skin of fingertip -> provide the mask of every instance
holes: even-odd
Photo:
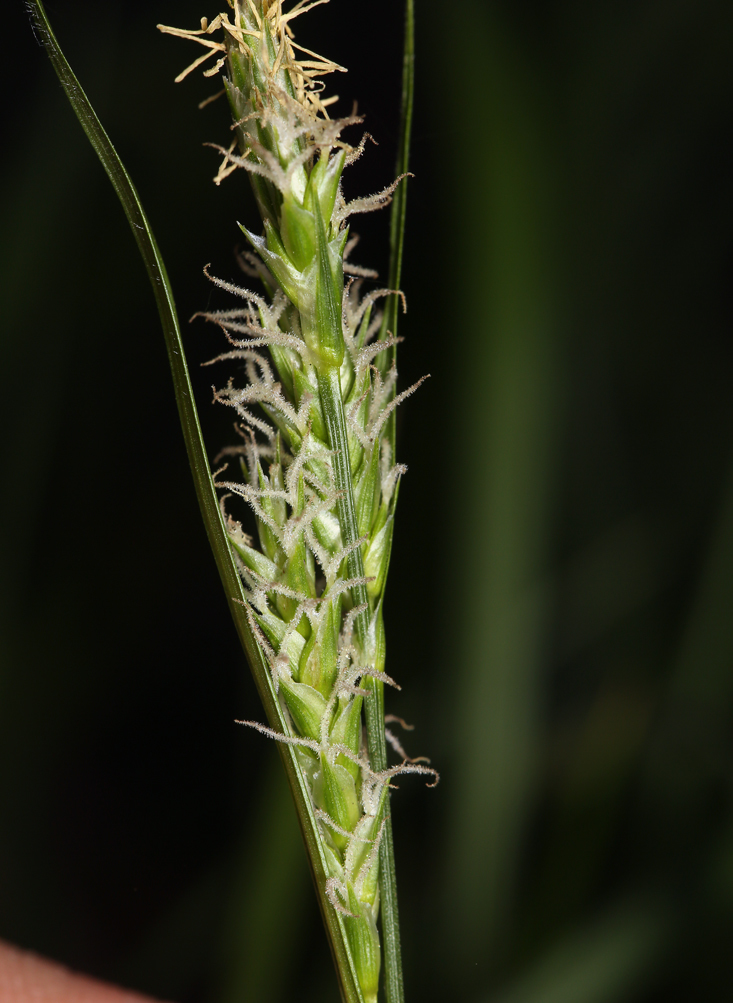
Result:
[[[151,999],[132,992],[123,990],[72,972],[62,966],[10,945],[0,942],[0,1003],[153,1003]]]

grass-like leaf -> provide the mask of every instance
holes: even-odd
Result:
[[[187,366],[173,295],[161,255],[134,185],[58,44],[40,0],[30,0],[27,5],[36,36],[47,52],[69,100],[120,199],[151,281],[163,329],[180,419],[199,504],[232,616],[270,725],[276,731],[287,734],[288,728],[275,692],[267,663],[250,629],[245,612],[245,596],[232,554],[211,476]],[[327,873],[309,794],[292,746],[278,743],[306,847],[345,1003],[363,1003],[345,933],[343,919],[332,907],[325,894]]]
[[[404,1003],[404,990],[393,836],[391,818],[388,809],[380,852],[380,890],[385,994],[387,1003]],[[397,177],[409,171],[410,147],[414,98],[414,0],[406,0],[403,54],[400,131],[396,169]],[[368,695],[365,701],[365,714],[370,754],[376,770],[383,769],[387,766],[384,732],[384,702],[383,683],[370,679],[367,685]],[[396,190],[391,208],[390,236],[389,288],[396,290],[400,287],[406,215],[408,178]],[[394,295],[387,300],[380,337],[384,337],[389,329],[396,337],[400,298]],[[389,421],[389,434],[393,457],[395,454],[396,424],[394,411]],[[392,359],[395,360],[396,346],[391,349]],[[393,500],[393,512],[397,497],[397,491]]]

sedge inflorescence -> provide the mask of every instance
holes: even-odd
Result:
[[[262,235],[241,227],[252,249],[239,256],[243,270],[262,284],[264,295],[208,275],[212,282],[238,300],[231,308],[201,314],[223,330],[230,348],[213,362],[237,361],[247,376],[243,388],[230,381],[213,396],[236,412],[241,443],[224,450],[226,463],[217,473],[231,543],[246,590],[250,625],[262,648],[290,728],[290,735],[246,721],[272,738],[294,745],[310,792],[328,866],[325,894],[343,918],[364,1000],[375,1001],[379,976],[379,847],[387,817],[387,793],[392,777],[407,772],[438,774],[405,755],[397,739],[385,733],[403,760],[389,769],[367,742],[363,725],[363,701],[394,681],[385,672],[383,598],[391,547],[398,483],[405,468],[394,461],[393,410],[419,383],[396,395],[395,338],[385,329],[376,305],[395,290],[363,291],[364,282],[377,274],[348,261],[356,240],[349,237],[348,217],[387,205],[399,180],[374,196],[346,202],[341,187],[342,170],[362,153],[364,140],[354,148],[342,139],[342,130],[361,121],[357,116],[330,119],[322,77],[343,69],[294,42],[292,20],[325,0],[301,0],[285,12],[281,0],[232,0],[231,9],[193,31],[159,26],[165,32],[198,41],[207,49],[177,79],[214,59],[205,76],[224,72],[224,87],[234,119],[232,144],[223,148],[217,183],[240,167],[248,172],[262,220]],[[245,500],[256,516],[259,549],[225,508],[233,495]]]

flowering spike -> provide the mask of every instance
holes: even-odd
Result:
[[[284,11],[282,0],[230,0],[232,10],[191,31],[162,27],[163,31],[198,42],[207,51],[178,78],[200,65],[225,69],[224,87],[233,116],[234,144],[217,147],[223,158],[216,183],[242,168],[248,174],[260,214],[261,227],[240,226],[253,251],[240,256],[244,272],[262,280],[266,296],[208,276],[223,291],[238,297],[236,306],[202,315],[222,328],[232,348],[218,359],[238,362],[247,378],[243,389],[230,382],[213,396],[239,414],[245,444],[226,451],[240,456],[244,481],[218,481],[216,486],[245,502],[256,514],[261,553],[232,518],[227,523],[248,600],[248,617],[265,657],[289,727],[288,735],[245,721],[268,736],[296,746],[319,829],[322,859],[328,861],[322,894],[342,919],[364,1003],[376,1003],[381,949],[377,929],[382,832],[390,830],[386,796],[393,776],[408,772],[436,775],[411,759],[389,769],[365,741],[362,715],[365,708],[369,725],[373,694],[395,681],[385,674],[385,645],[382,603],[391,548],[396,481],[404,468],[394,463],[386,423],[395,406],[419,385],[395,397],[394,337],[373,342],[381,323],[377,301],[400,292],[379,287],[362,295],[362,285],[377,273],[344,260],[356,243],[344,223],[349,216],[388,204],[398,180],[376,195],[346,203],[341,190],[342,171],[362,153],[367,136],[353,149],[340,136],[360,118],[330,119],[321,77],[344,68],[296,44],[290,24],[305,11],[327,0],[299,1]],[[259,403],[264,419],[249,409]],[[267,347],[269,360],[254,349]]]

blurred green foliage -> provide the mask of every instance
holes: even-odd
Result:
[[[400,358],[403,387],[429,370],[434,378],[400,410],[400,458],[411,465],[402,492],[387,606],[390,672],[404,685],[388,709],[417,724],[407,749],[432,756],[444,779],[434,793],[405,780],[393,803],[409,999],[504,1003],[729,1000],[733,994],[733,747],[733,430],[730,265],[733,8],[723,0],[611,2],[470,0],[454,9],[425,0],[418,7],[417,108],[404,283],[409,303]],[[275,750],[232,722],[259,713],[196,510],[152,297],[120,209],[17,5],[6,60],[0,229],[2,458],[0,605],[0,936],[94,973],[184,1003],[335,999],[335,983]],[[103,11],[89,0],[57,0],[48,10],[67,53],[140,190],[162,248],[184,320],[211,300],[201,266],[234,276],[235,221],[254,219],[244,177],[214,188],[215,155],[200,144],[225,135],[226,108],[194,109],[215,85],[171,83],[187,57],[152,29],[157,20],[192,25],[208,11],[190,1],[123,2]],[[392,0],[334,0],[303,23],[301,39],[351,68],[336,84],[345,110],[356,97],[380,146],[351,169],[349,194],[375,191],[392,179],[401,49]],[[364,219],[359,258],[385,271],[387,217]],[[196,386],[212,454],[232,436],[229,418],[210,408],[206,370]],[[186,332],[193,366],[221,350],[215,336],[195,324]]]

